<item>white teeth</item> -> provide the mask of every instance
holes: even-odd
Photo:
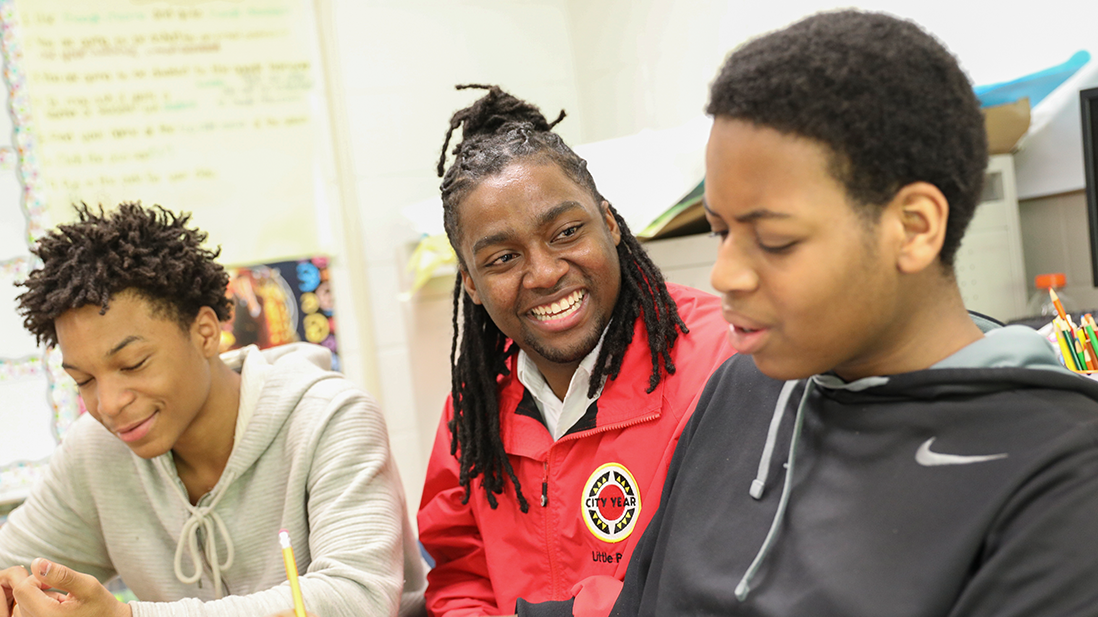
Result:
[[[586,296],[584,290],[578,290],[568,296],[549,305],[545,305],[533,308],[531,311],[538,320],[543,321],[547,321],[553,319],[559,319],[568,315],[577,310],[581,300]]]

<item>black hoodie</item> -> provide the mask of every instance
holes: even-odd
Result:
[[[929,369],[886,377],[871,377],[847,384],[832,375],[785,383],[762,376],[749,356],[732,357],[710,380],[672,460],[660,508],[634,553],[613,615],[902,616],[1023,616],[1098,615],[1098,383],[1060,368],[1050,345],[1032,330],[1014,327],[1000,329]]]

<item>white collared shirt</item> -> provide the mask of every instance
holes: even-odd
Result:
[[[580,363],[573,375],[563,401],[558,398],[533,361],[523,350],[519,351],[517,361],[517,376],[519,380],[531,394],[555,442],[582,418],[591,404],[599,398],[603,388],[601,384],[593,397],[587,397],[591,376],[606,334],[605,328],[596,346]]]

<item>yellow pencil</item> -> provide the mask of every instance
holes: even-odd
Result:
[[[279,533],[279,538],[282,549],[282,553],[287,576],[291,589],[293,598],[295,617],[306,617],[306,613],[302,595],[298,578],[298,573],[289,535],[287,530],[283,529]]]
[[[1083,319],[1083,328],[1087,335],[1087,339],[1089,342],[1092,353],[1095,357],[1096,362],[1098,362],[1098,335],[1096,335],[1094,328],[1095,324],[1092,316],[1088,312]]]
[[[1057,338],[1065,367],[1073,371],[1077,371],[1075,364],[1074,355],[1069,349],[1066,336],[1063,330],[1064,326],[1060,326],[1063,322],[1058,318],[1056,318],[1054,328]]]

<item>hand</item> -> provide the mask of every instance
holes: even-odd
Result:
[[[24,568],[20,566],[16,566],[0,571],[0,589],[3,593],[3,604],[0,608],[0,617],[11,617],[14,607],[14,600],[13,589],[16,584],[29,576]]]
[[[13,589],[16,584],[30,576],[22,566],[16,566],[0,571],[0,589],[3,593],[3,604],[0,608],[0,617],[11,617],[14,610],[14,600]]]
[[[0,589],[3,593],[3,603],[0,607],[0,617],[12,617],[19,613],[15,603],[14,590],[17,584],[30,577],[29,573],[21,566],[15,566],[10,568],[0,571]]]
[[[76,617],[133,617],[129,605],[120,602],[94,577],[76,572],[64,566],[42,559],[36,559],[32,564],[32,574],[14,586],[14,595],[21,617],[52,617],[62,615]],[[66,593],[48,592],[43,589],[56,589]]]

